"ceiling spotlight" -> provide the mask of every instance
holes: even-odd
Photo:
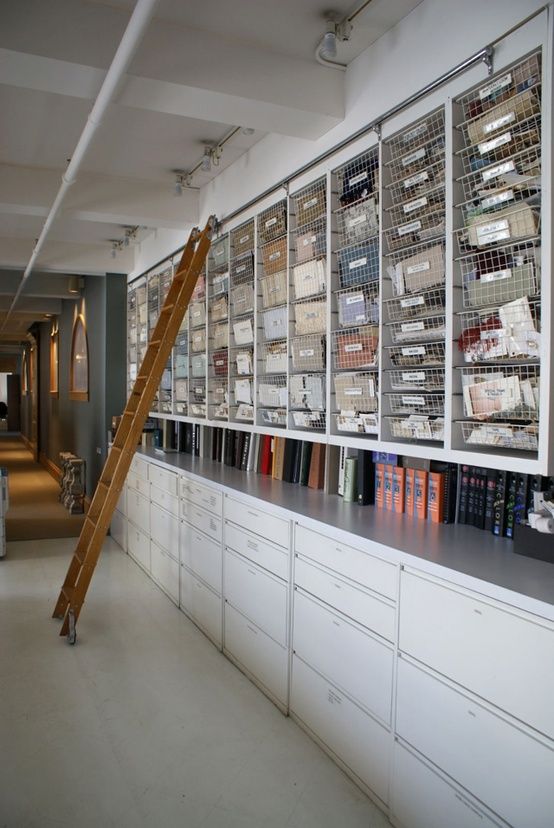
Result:
[[[116,258],[117,252],[117,244],[114,242],[112,245],[111,254],[111,258],[114,259]]]
[[[327,59],[336,57],[337,52],[337,48],[336,44],[337,40],[336,23],[330,19],[326,21],[326,29],[319,52],[320,56]]]
[[[82,279],[77,276],[72,276],[69,278],[68,289],[68,293],[75,295],[79,295],[81,291],[82,283]]]
[[[201,163],[201,169],[206,172],[210,171],[212,163],[212,150],[209,146],[205,146],[204,153]]]
[[[175,195],[178,197],[182,196],[183,189],[181,177],[177,176],[175,181],[174,188]]]

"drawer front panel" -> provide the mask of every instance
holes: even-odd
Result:
[[[135,491],[131,490],[128,493],[127,506],[129,520],[137,527],[147,534],[150,532],[150,503],[149,499]]]
[[[226,602],[225,607],[225,648],[282,703],[286,705],[287,699],[288,667],[288,653],[286,648],[282,647]]]
[[[484,708],[403,659],[399,659],[396,729],[399,735],[512,825],[522,828],[543,828],[554,815],[554,752]]]
[[[127,486],[128,485],[124,484],[121,492],[116,506],[116,510],[120,512],[123,516],[127,514],[126,507],[126,498]]]
[[[222,621],[221,598],[199,580],[181,564],[180,569],[180,605],[196,622],[217,645],[221,647],[222,639]]]
[[[295,536],[295,551],[306,557],[363,585],[368,588],[389,598],[396,600],[397,588],[397,566],[372,556],[360,550],[336,541],[297,524]]]
[[[127,528],[127,519],[122,513],[115,509],[110,526],[110,534],[114,541],[125,551],[127,544],[126,540]]]
[[[287,588],[285,584],[227,549],[225,555],[224,593],[226,600],[245,615],[266,633],[284,647],[287,642]]]
[[[276,547],[226,521],[225,526],[225,545],[263,567],[284,580],[288,580],[289,554],[281,548]]]
[[[169,493],[165,490],[151,484],[150,489],[150,497],[151,501],[174,515],[178,518],[179,512],[179,502],[178,497]]]
[[[127,541],[128,553],[146,570],[150,573],[150,540],[148,536],[132,525],[128,525]]]
[[[149,479],[152,484],[172,495],[177,496],[178,494],[178,489],[177,485],[178,481],[178,475],[174,472],[162,468],[154,464],[149,464]]]
[[[148,470],[149,462],[135,455],[131,461],[130,470],[145,480],[148,480]]]
[[[554,737],[554,657],[554,631],[457,591],[404,571],[401,578],[400,649],[547,735]]]
[[[360,709],[335,687],[310,668],[299,657],[293,656],[290,709],[384,802],[388,803],[388,784],[389,760],[391,740],[388,731]]]
[[[387,724],[391,720],[393,655],[392,650],[352,625],[346,619],[328,610],[296,589],[294,595],[294,633],[293,650],[305,661]]]
[[[175,560],[179,561],[179,520],[173,515],[156,505],[151,503],[150,510],[150,532],[151,540],[170,553]]]
[[[150,491],[150,486],[147,478],[139,475],[133,471],[129,471],[127,478],[127,485],[131,491],[132,495],[132,490],[137,491],[146,497],[149,497]]]
[[[395,609],[372,595],[364,592],[344,580],[339,579],[297,556],[295,560],[295,584],[338,610],[379,635],[390,641],[394,641],[395,633]]]
[[[151,543],[151,572],[152,576],[176,604],[179,604],[179,564],[169,554],[154,543]]]
[[[221,542],[222,536],[222,520],[213,516],[210,512],[200,508],[189,501],[181,500],[181,517],[195,527],[206,534],[213,539]]]
[[[459,791],[433,771],[399,743],[394,744],[394,767],[391,790],[391,809],[402,828],[445,828],[446,823],[450,828],[498,828],[499,824],[464,792]]]
[[[181,561],[196,575],[208,584],[220,595],[222,590],[222,549],[220,543],[209,538],[184,521],[181,525]]]
[[[289,546],[289,521],[267,513],[232,498],[226,498],[225,515],[227,519],[268,540],[286,548]]]
[[[180,492],[181,496],[204,508],[217,516],[221,516],[222,512],[222,493],[197,483],[185,478],[180,478]]]

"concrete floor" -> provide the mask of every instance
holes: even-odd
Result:
[[[74,648],[58,637],[59,623],[49,617],[75,543],[74,539],[11,542],[6,559],[0,561],[0,828],[94,828],[138,826],[212,828],[387,828],[389,821],[292,721],[282,715],[196,628],[109,538],[78,626],[78,642]]]

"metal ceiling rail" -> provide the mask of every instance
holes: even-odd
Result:
[[[17,303],[26,282],[29,277],[51,227],[57,216],[70,186],[75,182],[80,167],[94,137],[103,120],[106,110],[112,101],[151,19],[158,0],[137,0],[135,7],[89,115],[66,170],[62,177],[62,182],[44,224],[13,300],[0,328],[0,333],[3,331]]]

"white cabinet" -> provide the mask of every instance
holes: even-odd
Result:
[[[127,546],[127,519],[122,513],[116,510],[113,514],[110,526],[110,534],[114,541],[126,552]]]
[[[179,521],[177,517],[161,508],[157,505],[151,502],[150,509],[150,537],[156,544],[167,551],[178,561],[179,559]]]
[[[391,791],[391,810],[397,824],[404,828],[496,828],[503,824],[487,811],[468,794],[452,785],[400,743],[396,742],[394,748],[393,769]]]
[[[554,751],[480,704],[405,660],[399,659],[398,670],[396,728],[397,733],[495,812],[516,828],[543,828],[554,818]]]
[[[211,639],[219,648],[222,644],[222,598],[197,578],[181,563],[180,568],[180,606]]]
[[[403,570],[401,580],[399,646],[403,651],[545,734],[554,737],[554,626],[531,616],[523,616],[502,605],[482,600],[480,596],[458,590],[446,584]]]
[[[181,497],[189,500],[195,504],[219,516],[222,514],[222,494],[218,491],[181,476],[179,484],[179,492]]]
[[[150,485],[146,476],[142,476],[131,470],[128,472],[127,479],[127,486],[130,491],[136,491],[146,497],[149,497]]]
[[[224,525],[225,539],[225,546],[235,551],[284,580],[289,580],[289,550],[268,542],[226,520]]]
[[[178,497],[171,494],[155,485],[151,484],[150,489],[150,496],[151,502],[178,517],[179,513],[179,502]]]
[[[300,591],[294,590],[293,651],[305,661],[386,724],[390,724],[392,697],[393,649]]]
[[[128,519],[138,528],[149,536],[150,530],[150,503],[148,498],[133,490],[129,490],[127,499]]]
[[[127,490],[127,486],[128,485],[124,484],[121,491],[118,501],[116,505],[116,510],[119,511],[122,515],[126,516],[127,512],[126,503]]]
[[[181,517],[196,528],[209,536],[213,539],[221,542],[222,536],[222,520],[214,516],[211,512],[197,506],[186,500],[181,500]]]
[[[130,466],[130,471],[137,475],[145,480],[148,480],[148,472],[151,465],[150,461],[137,455],[135,455],[132,459]]]
[[[287,704],[288,648],[280,645],[230,605],[225,603],[225,650],[233,657],[278,701],[283,705]]]
[[[384,803],[388,803],[389,763],[391,740],[390,733],[331,683],[308,666],[299,657],[293,656],[290,708],[327,747],[352,770]]]
[[[176,604],[179,604],[179,564],[168,552],[152,542],[151,545],[151,573],[153,578]]]
[[[130,556],[148,572],[150,572],[150,540],[149,536],[131,524],[128,524],[127,537],[127,550]]]
[[[148,480],[157,488],[170,495],[177,496],[178,494],[178,475],[174,472],[164,469],[161,467],[154,464],[149,464]]]
[[[228,496],[225,497],[225,518],[230,521],[278,545],[288,548],[290,540],[290,534],[289,521],[260,509]]]
[[[225,557],[224,592],[225,599],[252,621],[266,633],[282,645],[287,645],[287,584],[226,548]]]
[[[181,537],[180,554],[181,562],[220,595],[222,590],[222,548],[220,543],[213,540],[185,522],[181,523]]]

